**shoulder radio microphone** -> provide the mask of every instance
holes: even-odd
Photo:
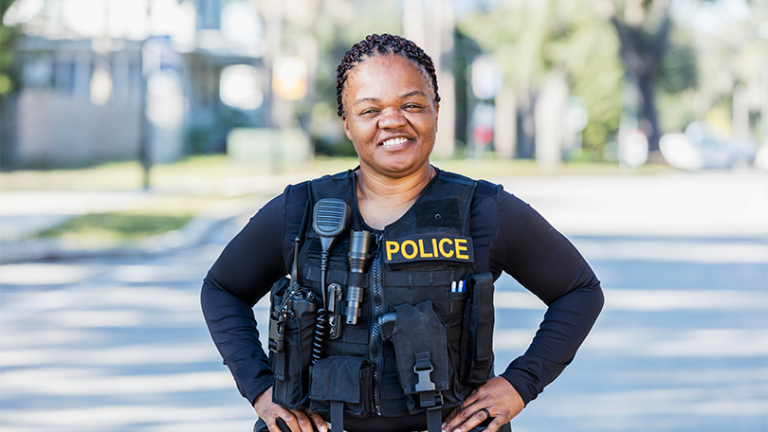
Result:
[[[321,307],[317,312],[312,354],[312,364],[316,363],[321,357],[328,320],[328,300],[326,292],[326,275],[329,253],[337,237],[345,230],[349,217],[349,207],[345,201],[333,198],[323,198],[316,203],[313,210],[313,228],[319,237],[321,245],[321,283],[322,303]],[[339,334],[337,314],[333,313],[331,326],[335,328],[334,334]],[[335,302],[335,295],[329,300]]]

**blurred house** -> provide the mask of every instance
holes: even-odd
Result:
[[[159,0],[136,1],[124,0],[17,0],[5,19],[24,23],[25,35],[18,47],[17,60],[21,73],[21,89],[17,98],[15,143],[4,146],[14,166],[71,166],[103,161],[135,159],[144,154],[153,163],[175,161],[185,154],[224,151],[227,133],[234,127],[264,127],[270,118],[262,103],[269,88],[269,74],[263,62],[263,43],[260,19],[249,2],[242,0],[199,0],[195,1]],[[222,91],[229,91],[229,99],[222,97]],[[222,81],[222,72],[230,82]],[[234,85],[244,90],[232,91]]]

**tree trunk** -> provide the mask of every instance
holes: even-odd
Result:
[[[638,89],[640,96],[638,111],[639,128],[647,135],[650,153],[659,150],[660,132],[656,110],[654,90],[656,79],[661,67],[661,62],[668,44],[671,25],[669,2],[664,8],[659,27],[654,33],[650,33],[643,27],[643,23],[628,23],[620,21],[615,15],[611,17],[611,21],[615,28],[620,42],[620,53],[626,71],[637,78]]]
[[[495,102],[494,137],[494,148],[496,155],[499,159],[512,159],[516,156],[515,146],[516,148],[517,120],[516,99],[513,89],[506,85],[496,97]]]
[[[638,128],[645,133],[648,139],[648,147],[649,152],[658,151],[661,133],[658,122],[658,118],[655,106],[655,96],[653,78],[650,74],[645,74],[638,77],[637,83],[640,96],[639,105]]]
[[[534,110],[535,120],[536,164],[544,171],[549,172],[556,170],[563,162],[563,140],[565,129],[565,112],[569,91],[564,74],[554,70],[548,76],[543,90],[538,99]]]

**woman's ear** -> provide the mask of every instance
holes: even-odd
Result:
[[[438,126],[440,103],[435,103],[435,124],[436,130],[437,132]]]
[[[348,120],[346,114],[342,114],[342,116],[341,118],[344,126],[344,130],[345,134],[351,142],[352,138],[349,129],[348,124]]]

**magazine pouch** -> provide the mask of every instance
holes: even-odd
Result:
[[[460,374],[462,383],[474,387],[484,384],[493,374],[494,357],[493,352],[494,302],[494,287],[491,272],[486,272],[473,275],[468,282],[471,297],[467,303],[464,318],[465,322],[461,346],[461,369]]]

